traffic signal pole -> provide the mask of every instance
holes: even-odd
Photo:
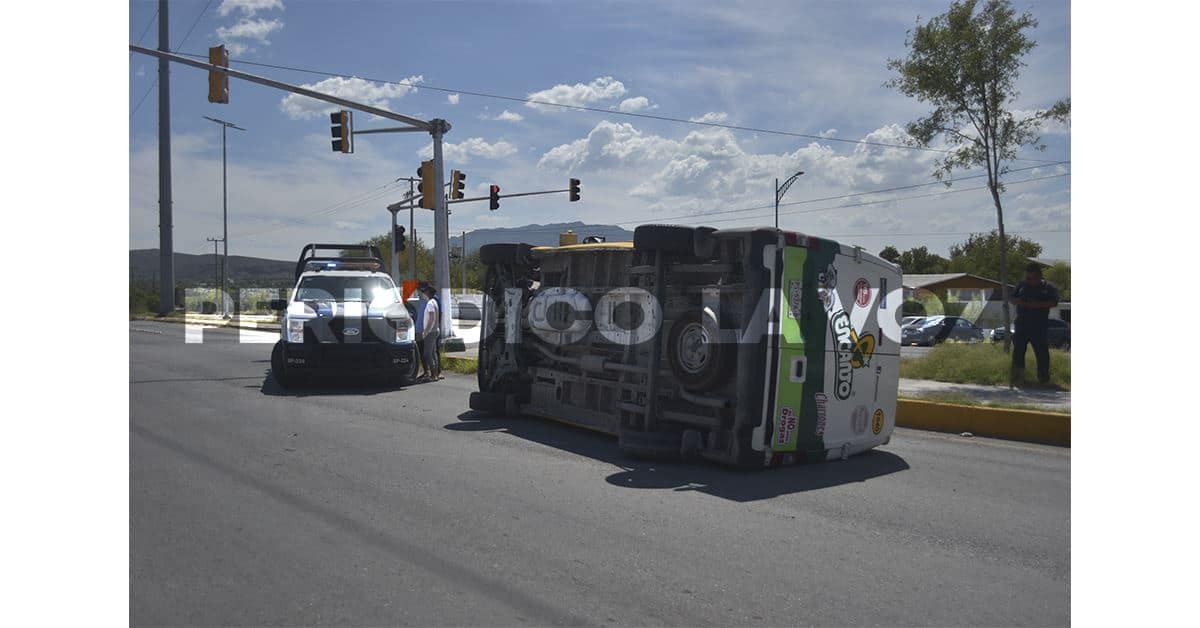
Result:
[[[162,283],[160,310],[164,313],[173,310],[174,292],[170,212],[169,110],[167,70],[170,61],[226,76],[297,94],[404,124],[429,133],[433,139],[434,171],[438,192],[435,202],[435,235],[434,240],[435,278],[443,304],[442,329],[448,337],[453,337],[449,290],[448,211],[444,194],[444,177],[442,141],[444,133],[450,130],[450,125],[443,119],[425,120],[397,113],[386,109],[218,65],[199,61],[169,51],[167,40],[167,0],[160,0],[160,42],[157,50],[132,44],[128,46],[130,51],[155,57],[159,62],[160,90],[160,240]],[[403,129],[389,129],[385,132],[396,132]]]
[[[445,195],[442,191],[445,183],[443,157],[443,135],[446,129],[445,120],[436,119],[431,121],[433,127],[430,131],[433,141],[434,178],[436,187],[434,225],[435,259],[435,280],[441,304],[440,312],[442,338],[454,337],[452,318],[449,259],[448,210]]]

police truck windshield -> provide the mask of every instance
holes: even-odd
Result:
[[[347,302],[392,303],[398,301],[394,283],[387,277],[362,277],[327,275],[317,275],[302,278],[296,292],[295,301],[315,301],[319,300]]]

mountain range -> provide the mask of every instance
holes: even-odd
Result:
[[[468,253],[474,252],[486,244],[505,242],[522,242],[535,245],[558,245],[560,233],[574,231],[580,240],[589,235],[603,236],[610,241],[632,240],[633,232],[614,225],[597,225],[576,221],[572,222],[545,224],[531,224],[519,227],[478,229],[466,233]],[[230,281],[240,284],[290,284],[294,277],[295,261],[279,260],[237,255],[230,255],[228,265]],[[193,254],[176,252],[174,256],[176,281],[187,284],[212,283],[217,270],[213,254]],[[157,279],[159,268],[159,249],[139,249],[129,251],[130,282],[150,282]],[[462,236],[450,237],[451,248],[460,247]]]

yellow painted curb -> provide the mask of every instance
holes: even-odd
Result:
[[[935,431],[956,433],[969,432],[975,435],[1070,447],[1070,415],[1037,411],[951,404],[907,399],[898,399],[896,426]]]

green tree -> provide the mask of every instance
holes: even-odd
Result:
[[[1063,262],[1058,262],[1044,269],[1043,274],[1044,278],[1058,288],[1061,301],[1070,301],[1070,296],[1071,268],[1069,263]]]
[[[405,251],[400,253],[399,265],[401,278],[409,277],[409,261],[410,249],[416,247],[416,279],[433,282],[434,278],[434,258],[432,252],[421,239],[410,235],[407,239]],[[468,255],[466,259],[467,271],[467,289],[482,290],[484,269],[477,251]],[[361,243],[379,247],[385,263],[385,271],[390,269],[392,250],[392,237],[390,233],[383,233]],[[462,289],[462,260],[455,257],[450,260],[451,291],[456,291]],[[348,251],[342,251],[343,255],[352,254]],[[360,251],[351,255],[363,255]]]
[[[1044,151],[1039,134],[1046,119],[1065,121],[1070,113],[1070,99],[1062,99],[1049,107],[1018,118],[1010,109],[1018,95],[1015,86],[1026,55],[1036,44],[1025,32],[1036,27],[1038,22],[1027,12],[1017,16],[1008,0],[987,0],[977,12],[977,0],[953,1],[948,11],[909,31],[905,44],[910,49],[907,58],[888,60],[888,67],[899,74],[886,85],[933,107],[931,113],[908,124],[906,129],[915,145],[928,146],[941,137],[951,148],[938,162],[934,174],[939,180],[957,169],[986,168],[988,185],[997,214],[999,275],[1007,277],[1007,250],[1001,196],[1004,189],[1002,179],[1020,147],[1028,145]],[[1003,290],[1005,327],[1011,323],[1007,285]],[[1005,338],[1005,351],[1009,349],[1009,338]]]
[[[949,271],[949,261],[943,257],[928,251],[926,246],[912,248],[902,253],[899,263],[904,273],[917,274],[944,273]]]
[[[894,264],[899,264],[901,254],[895,246],[889,245],[879,252],[879,257]]]
[[[1000,281],[1003,276],[1006,280],[1005,285],[1013,285],[1020,281],[1029,257],[1037,257],[1042,253],[1042,247],[1039,243],[1017,236],[1011,237],[1007,243],[1008,253],[1001,257],[1001,239],[997,229],[985,234],[971,234],[965,242],[951,246],[950,253],[949,268],[951,272],[963,272]]]

